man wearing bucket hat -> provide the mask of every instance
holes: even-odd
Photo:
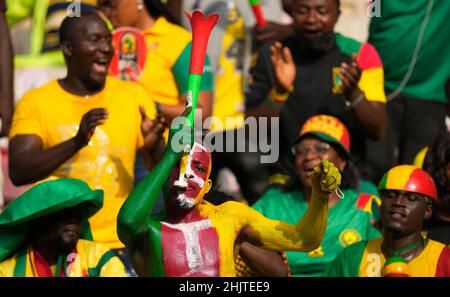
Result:
[[[324,115],[319,115],[310,118],[306,121],[299,134],[291,144],[291,159],[295,165],[297,176],[280,189],[271,187],[252,207],[269,218],[284,221],[290,223],[297,217],[302,217],[311,201],[311,178],[312,169],[323,159],[333,162],[342,174],[342,193],[334,192],[330,194],[328,206],[329,210],[329,216],[325,237],[320,247],[310,253],[286,252],[291,271],[293,276],[317,276],[321,274],[329,263],[347,246],[361,240],[376,238],[380,236],[378,230],[372,226],[370,213],[373,202],[376,206],[377,196],[370,194],[364,194],[359,191],[359,176],[355,167],[352,163],[349,151],[350,143],[350,137],[347,128],[336,118]],[[258,261],[256,251],[252,260],[252,254],[244,255],[251,266],[257,266]],[[339,199],[338,193],[342,197],[343,193],[343,199]],[[268,266],[274,263],[267,263]]]
[[[107,247],[89,240],[91,237],[88,219],[98,211],[103,205],[103,190],[91,190],[87,184],[80,180],[66,178],[57,180],[47,181],[35,186],[10,203],[0,215],[0,277],[49,277],[53,276],[66,277],[73,277],[126,276],[125,266]]]
[[[382,198],[381,211],[381,223],[383,227],[383,237],[372,240],[357,243],[346,248],[327,269],[325,276],[362,276],[375,277],[384,276],[388,277],[401,276],[426,277],[450,276],[450,249],[443,244],[422,236],[423,221],[430,218],[432,211],[432,204],[437,198],[437,192],[435,184],[431,176],[423,170],[415,166],[409,165],[399,165],[385,173],[379,185],[379,189]]]

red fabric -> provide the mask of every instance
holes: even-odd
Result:
[[[365,70],[373,68],[382,68],[383,66],[382,61],[376,49],[371,44],[367,43],[366,43],[361,46],[358,57],[357,61],[362,70]]]
[[[427,196],[433,199],[437,199],[437,190],[434,182],[430,175],[425,171],[419,168],[418,168],[412,172],[405,186],[405,191],[409,191],[419,193]]]
[[[193,38],[192,39],[192,45],[190,67],[189,73],[192,74],[202,75],[208,42],[210,34],[214,27],[217,23],[219,18],[219,14],[214,14],[206,17],[199,11],[194,11],[192,15],[185,13],[189,19],[191,24]]]
[[[37,251],[33,250],[34,260],[34,264],[36,271],[38,277],[52,277],[54,276],[50,268],[50,266],[46,259]],[[62,265],[58,275],[61,277],[65,277],[64,265]],[[73,261],[75,261],[76,257],[71,257],[71,259],[66,259],[68,260],[67,265],[68,263],[68,267],[71,267]],[[73,253],[77,253],[75,249],[71,252]]]
[[[448,247],[444,247],[439,258],[438,263],[436,268],[436,272],[435,276],[438,277],[450,277],[450,248]]]
[[[367,204],[372,196],[372,194],[361,193],[358,197],[357,199],[357,203],[356,208],[358,209],[362,209],[364,210]]]

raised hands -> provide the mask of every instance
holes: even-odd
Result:
[[[319,165],[314,168],[314,172],[311,174],[311,178],[313,190],[317,191],[322,194],[326,194],[327,195],[334,191],[341,183],[341,175],[339,171],[332,162],[326,160],[322,160]]]
[[[362,71],[357,62],[357,55],[353,53],[350,63],[342,63],[341,65],[340,78],[341,76],[342,85],[341,87],[345,97],[348,101],[352,102],[356,100],[360,96],[362,92],[358,87],[359,79],[360,81]]]
[[[104,124],[108,117],[108,111],[104,108],[96,108],[91,110],[84,114],[81,120],[77,134],[74,138],[76,143],[81,147],[86,146],[89,142],[94,133],[97,126]]]
[[[276,85],[276,91],[279,93],[286,93],[291,90],[294,80],[296,76],[296,67],[293,60],[292,55],[288,47],[283,47],[280,42],[275,42],[275,44],[271,46],[271,59],[277,84]]]
[[[167,126],[165,118],[159,113],[157,113],[155,120],[150,120],[146,114],[145,110],[143,106],[139,106],[139,110],[141,115],[142,120],[141,125],[141,132],[144,139],[144,148],[151,151],[155,148],[158,143],[162,138],[162,134]]]

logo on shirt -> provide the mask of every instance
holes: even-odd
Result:
[[[341,87],[342,85],[342,81],[340,75],[340,67],[333,67],[332,70],[333,86],[332,90],[333,94],[342,94],[342,91]]]
[[[339,242],[341,245],[344,248],[354,243],[361,241],[362,237],[361,237],[360,233],[353,229],[347,229],[343,231],[342,231],[339,236]]]
[[[317,249],[310,252],[308,254],[309,257],[322,257],[324,256],[324,252],[323,251],[322,246],[318,246],[320,247],[318,248]]]

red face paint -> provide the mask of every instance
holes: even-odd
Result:
[[[181,160],[180,165],[181,169],[177,168],[172,171],[170,178],[171,185],[174,185],[174,182],[177,181],[177,177],[183,179],[182,182],[173,187],[172,197],[176,197],[180,206],[187,209],[191,208],[199,202],[201,196],[202,189],[204,189],[208,179],[211,167],[211,156],[208,150],[196,142],[189,154]],[[179,186],[183,184],[184,182],[185,186]],[[180,169],[181,171],[181,178],[180,175]]]

